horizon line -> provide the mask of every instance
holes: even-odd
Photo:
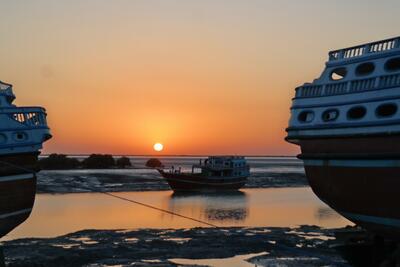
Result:
[[[89,156],[93,154],[109,155],[116,156],[138,157],[155,157],[159,156],[166,157],[199,157],[220,156],[235,156],[254,157],[295,157],[298,155],[259,155],[231,154],[207,154],[209,155],[201,154],[165,154],[161,155],[157,154],[123,154],[101,153],[81,153],[77,154],[65,153],[44,153],[40,155],[43,156],[48,156],[52,154],[56,154],[70,156]]]

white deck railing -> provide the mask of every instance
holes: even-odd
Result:
[[[381,89],[393,87],[400,86],[400,74],[395,74],[391,75],[387,75],[370,78],[348,81],[346,82],[330,83],[322,85],[307,85],[296,88],[296,98],[318,97],[325,96],[329,96],[343,94],[365,91],[372,90]]]
[[[353,58],[362,56],[373,53],[377,53],[394,49],[400,48],[400,37],[396,37],[394,38],[388,39],[370,43],[342,49],[329,52],[329,61],[333,61],[337,60]]]
[[[40,127],[47,126],[46,115],[46,113],[44,109],[40,107],[25,107],[21,108],[14,108],[0,109],[0,115],[3,114],[7,115],[7,116],[16,121],[26,126],[33,127]]]

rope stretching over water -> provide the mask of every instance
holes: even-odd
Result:
[[[88,187],[82,187],[82,186],[79,188],[87,190],[94,193],[99,193],[115,198],[131,203],[139,205],[155,210],[186,219],[203,224],[209,226],[213,227],[218,228],[218,226],[192,217],[183,215],[172,211],[147,204],[146,203],[131,199],[124,197],[119,196],[109,192],[103,191]],[[16,165],[9,162],[3,161],[0,160],[0,163],[2,163],[5,165],[31,173],[35,174],[36,172],[33,170],[25,168],[21,166]]]
[[[141,202],[123,197],[107,192],[101,192],[101,191],[98,193],[102,193],[109,196],[125,201],[139,205],[156,210],[179,217],[194,221],[199,223],[213,227],[217,228],[219,227],[215,225],[201,220],[196,219],[192,217],[187,216],[173,212],[172,211],[160,208]]]

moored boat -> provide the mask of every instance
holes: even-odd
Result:
[[[185,172],[181,171],[181,168],[175,168],[173,167],[168,170],[160,168],[158,170],[162,176],[166,179],[172,190],[177,191],[226,191],[237,190],[244,186],[250,173],[250,169],[244,157],[240,156],[211,156],[204,160],[205,161],[200,160],[199,164],[193,165],[191,172]]]
[[[303,159],[307,177],[312,188],[319,198],[348,219],[378,234],[393,238],[400,239],[400,110],[400,37],[360,45],[330,52],[326,66],[320,77],[297,88],[292,104],[289,124],[286,140],[301,147],[299,158]]]
[[[36,173],[39,169],[37,165],[38,156],[42,147],[42,143],[51,138],[50,132],[46,120],[46,114],[45,109],[38,107],[17,107],[11,103],[15,100],[15,96],[12,90],[12,85],[0,82],[0,237],[4,236],[28,218],[33,207],[36,191]]]

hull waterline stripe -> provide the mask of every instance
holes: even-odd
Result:
[[[400,219],[396,219],[390,218],[381,217],[365,215],[357,214],[346,212],[338,212],[340,213],[345,217],[346,217],[352,220],[376,224],[400,228]]]
[[[25,209],[9,213],[4,214],[0,214],[0,219],[5,219],[10,217],[19,215],[27,213],[29,213],[33,210],[30,208],[29,209]]]
[[[373,127],[392,126],[396,126],[400,125],[400,120],[398,119],[390,119],[386,120],[378,121],[379,120],[364,122],[354,122],[332,123],[328,123],[324,124],[320,123],[312,125],[306,126],[291,126],[287,128],[286,129],[287,132],[294,131],[317,130],[329,130],[333,129],[354,128],[359,128],[366,127],[364,128]]]
[[[350,167],[373,168],[400,168],[400,160],[372,160],[368,159],[364,160],[354,160],[350,159],[344,160],[332,160],[324,159],[326,160],[312,159],[305,159],[304,161],[304,165],[307,166],[315,166],[338,167]]]
[[[0,177],[0,182],[5,182],[12,181],[23,180],[30,179],[34,178],[34,174],[30,173],[28,174],[26,174],[12,175]]]

